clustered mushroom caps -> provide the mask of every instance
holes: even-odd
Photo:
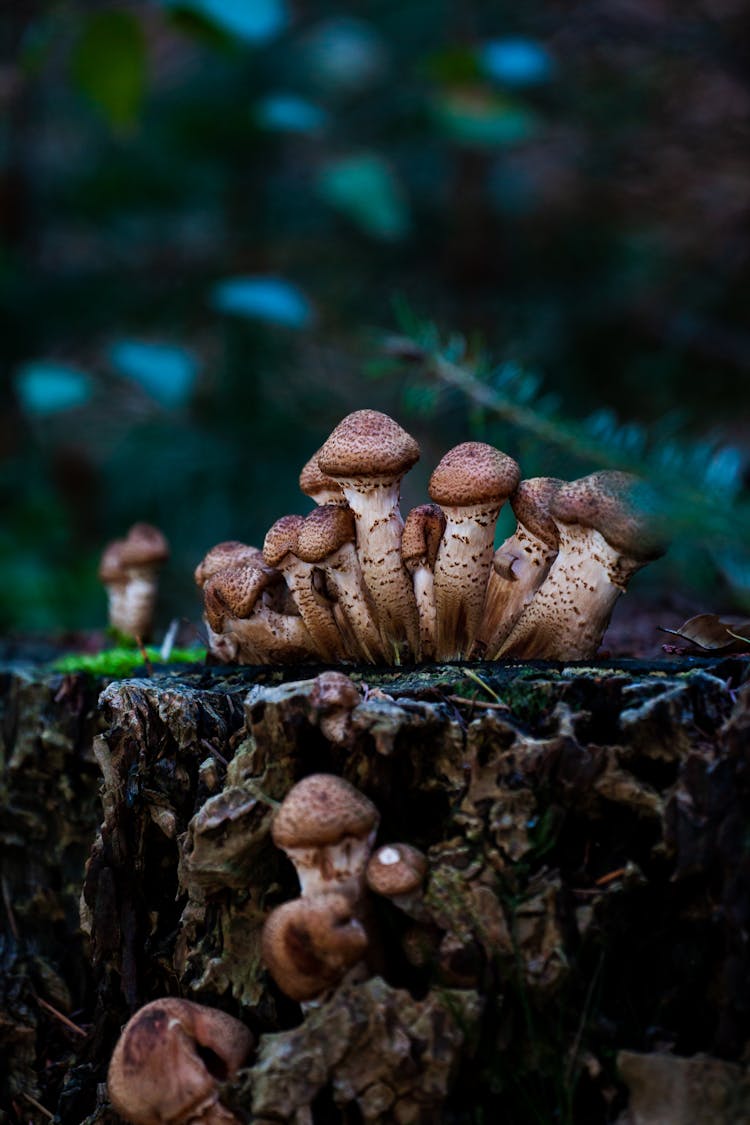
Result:
[[[169,556],[169,546],[165,537],[157,528],[145,523],[136,523],[129,530],[125,538],[111,542],[102,553],[99,568],[99,577],[107,590],[110,627],[120,633],[143,641],[149,639],[153,628],[153,620],[157,591],[159,568]]]
[[[523,480],[516,460],[485,442],[466,442],[447,451],[428,483],[431,502],[413,508],[404,524],[399,509],[400,481],[420,456],[418,443],[385,413],[363,409],[345,417],[300,473],[300,488],[319,505],[308,515],[282,516],[267,533],[263,551],[232,541],[213,548],[196,569],[196,581],[203,593],[210,649],[219,661],[252,664],[310,661],[378,664],[459,659],[592,659],[601,641],[615,601],[637,569],[664,551],[655,540],[651,521],[635,498],[636,477],[606,470],[569,483],[545,477]],[[498,513],[508,500],[518,521],[516,530],[495,552],[494,539]]]

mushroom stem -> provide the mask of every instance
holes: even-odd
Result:
[[[504,640],[508,636],[546,578],[557,551],[520,525],[514,535],[509,537],[494,554],[480,626],[472,655],[478,658],[495,659]]]
[[[469,651],[479,628],[493,554],[495,526],[500,509],[499,505],[478,504],[473,506],[458,507],[442,506],[446,519],[446,527],[435,564],[434,588],[437,622],[436,656],[437,660],[459,658]]]

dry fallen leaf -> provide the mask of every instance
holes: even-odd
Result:
[[[750,652],[750,620],[739,616],[704,613],[692,617],[676,630],[660,626],[661,631],[680,637],[702,651],[736,653]]]

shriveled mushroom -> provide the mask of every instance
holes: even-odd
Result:
[[[355,532],[354,517],[350,508],[331,505],[321,505],[307,516],[298,533],[296,554],[300,559],[323,570],[327,585],[336,599],[336,604],[355,639],[357,655],[372,663],[383,661],[384,654],[380,633],[373,612],[369,594],[364,582],[355,546]]]
[[[206,621],[214,634],[231,635],[238,645],[237,658],[239,663],[297,662],[316,658],[316,650],[310,635],[301,618],[277,612],[262,601],[263,592],[284,579],[279,572],[270,567],[245,565],[217,571],[206,583],[203,590]]]
[[[444,456],[432,474],[429,484],[430,498],[441,507],[446,517],[446,526],[435,563],[434,582],[437,623],[436,657],[443,660],[461,656],[469,652],[480,626],[486,589],[492,562],[496,521],[502,505],[518,485],[520,478],[519,466],[512,458],[492,446],[478,442],[468,442],[455,447]]]
[[[159,569],[169,555],[168,541],[157,528],[145,523],[137,523],[131,527],[125,539],[114,541],[107,546],[100,560],[99,577],[107,590],[110,627],[125,635],[145,640],[151,636],[157,592]]]
[[[427,857],[420,851],[411,845],[403,843],[382,845],[371,856],[366,867],[366,881],[369,888],[378,895],[389,898],[397,907],[416,920],[421,920],[427,915],[422,905],[422,888],[428,868]]]
[[[315,501],[316,504],[345,506],[347,501],[339,482],[328,476],[321,471],[317,460],[320,450],[318,450],[305,465],[300,473],[299,484],[301,491]]]
[[[124,1028],[111,1059],[107,1080],[109,1097],[116,1112],[134,1125],[235,1125],[237,1118],[219,1102],[218,1084],[234,1077],[253,1046],[253,1036],[243,1023],[219,1010],[177,998],[165,998],[151,1002],[136,1012]]]
[[[500,649],[501,656],[564,660],[589,659],[595,655],[608,624],[614,604],[636,571],[664,552],[664,546],[655,536],[652,521],[638,506],[636,493],[639,481],[629,473],[602,471],[563,485],[553,498],[549,509],[559,531],[559,550],[546,579]]]
[[[304,623],[321,658],[329,662],[345,659],[348,654],[345,642],[336,624],[332,605],[316,588],[314,582],[315,566],[297,556],[299,532],[305,521],[301,515],[286,515],[276,521],[266,534],[263,550],[263,558],[266,564],[281,571]]]
[[[424,504],[410,510],[404,524],[401,548],[404,565],[411,575],[418,609],[420,630],[420,644],[419,659],[428,660],[434,656],[437,628],[434,589],[434,568],[437,554],[446,524],[445,516],[437,504]]]
[[[373,845],[380,819],[377,809],[367,797],[343,779],[332,774],[313,774],[298,782],[288,793],[274,816],[271,829],[274,843],[285,851],[296,868],[303,897],[334,891],[346,894],[352,901],[359,901],[362,894],[365,867]]]
[[[418,443],[387,415],[371,410],[360,410],[349,415],[337,426],[318,453],[318,465],[322,472],[338,481],[357,521],[357,550],[365,583],[373,601],[379,626],[387,650],[399,659],[401,643],[405,641],[413,654],[419,649],[419,621],[413,589],[401,559],[401,538],[403,523],[399,509],[400,481],[418,459],[420,453]]]
[[[556,524],[549,511],[550,503],[564,482],[555,478],[540,477],[522,480],[509,500],[518,521],[516,530],[495,552],[488,582],[481,623],[472,655],[492,659],[543,582],[557,553],[559,537]]]
[[[364,976],[367,970],[363,960],[368,948],[368,937],[355,905],[348,896],[338,893],[323,893],[302,897],[283,904],[272,911],[265,921],[262,936],[262,957],[269,971],[280,989],[293,1000],[304,1003],[320,999],[353,971]]]

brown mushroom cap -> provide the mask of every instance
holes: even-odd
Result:
[[[196,584],[201,588],[216,573],[232,566],[255,565],[263,563],[263,556],[261,551],[257,548],[238,541],[224,541],[212,547],[198,565],[194,573]]]
[[[115,582],[125,577],[125,571],[134,567],[157,567],[169,557],[169,544],[159,529],[146,523],[136,523],[130,529],[124,539],[112,541],[105,549],[100,560],[99,577],[102,582]]]
[[[402,535],[401,552],[404,563],[417,565],[421,563],[433,569],[446,523],[445,515],[437,504],[422,504],[410,510],[405,521]]]
[[[300,515],[286,515],[277,520],[268,531],[265,537],[262,555],[266,565],[277,567],[287,554],[295,554],[300,530],[305,521],[304,517]]]
[[[165,998],[148,1003],[134,1015],[124,1029],[113,1053],[108,1072],[108,1093],[116,1112],[134,1125],[178,1125],[189,1120],[214,1100],[218,1080],[216,1070],[221,1070],[221,1079],[234,1077],[252,1047],[253,1037],[243,1023],[221,1011],[178,998]],[[216,1059],[216,1067],[209,1068],[204,1060],[209,1051]]]
[[[303,467],[299,477],[299,486],[302,492],[313,499],[324,493],[333,494],[340,497],[340,504],[346,504],[345,498],[339,482],[322,472],[318,463],[318,457],[320,450],[318,450]],[[327,502],[332,503],[330,497]]]
[[[556,550],[559,542],[558,529],[550,513],[550,504],[565,482],[557,478],[538,477],[522,480],[510,497],[510,504],[519,523],[551,549]]]
[[[328,774],[313,774],[300,781],[290,790],[275,815],[272,824],[272,836],[275,844],[282,848],[317,847],[334,844],[346,836],[366,837],[376,829],[379,822],[379,812],[366,796],[340,777]]]
[[[641,482],[631,474],[615,471],[601,471],[562,485],[551,501],[550,510],[555,519],[564,524],[573,524],[594,529],[599,532],[610,545],[627,557],[646,561],[664,554],[665,546],[657,537],[653,522],[647,513],[638,508],[635,493]]]
[[[349,508],[335,505],[322,505],[311,512],[304,520],[299,530],[296,553],[298,558],[310,563],[320,562],[341,548],[346,543],[355,542],[356,536],[354,513]]]
[[[419,850],[408,844],[399,843],[385,845],[377,849],[370,858],[366,871],[366,881],[371,890],[382,896],[393,897],[409,894],[418,889],[423,882],[428,869],[427,857]]]
[[[444,507],[460,507],[493,502],[500,504],[517,488],[520,480],[520,468],[514,459],[492,446],[479,442],[466,442],[453,448],[447,452],[433,472],[428,487],[429,495],[434,502]]]
[[[243,565],[229,567],[215,573],[206,583],[203,590],[206,618],[210,627],[217,632],[221,632],[223,621],[227,618],[243,619],[250,616],[260,595],[267,589],[281,580],[280,572],[264,566]]]
[[[318,453],[318,466],[322,472],[335,478],[398,478],[408,471],[419,459],[420,451],[418,443],[389,416],[374,410],[359,410],[345,417],[334,430]]]
[[[310,696],[310,704],[324,715],[342,709],[350,710],[361,702],[361,695],[351,678],[345,674],[334,670],[330,670],[319,674],[315,679]]]

